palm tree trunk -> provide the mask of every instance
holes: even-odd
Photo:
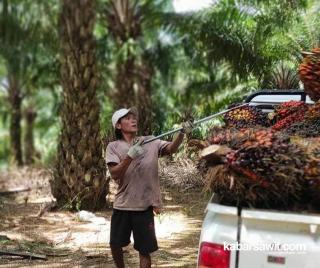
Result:
[[[21,112],[22,96],[20,88],[18,79],[13,75],[9,75],[9,90],[8,88],[9,96],[9,102],[11,107],[10,130],[10,147],[11,155],[13,159],[13,162],[19,166],[23,165],[22,153],[21,142],[21,116],[22,118]]]
[[[144,60],[130,52],[129,52],[125,59],[119,60],[117,64],[115,76],[115,86],[114,90],[110,92],[109,96],[113,101],[115,110],[122,107],[130,107],[135,106],[138,110],[140,119],[139,128],[139,133],[145,135],[150,134],[151,129],[152,113],[151,90],[152,88],[151,83],[153,75],[153,71],[149,64],[144,64],[147,62],[137,63]],[[108,8],[106,14],[108,24],[108,28],[113,38],[115,43],[119,51],[130,40],[138,40],[139,38],[143,38],[142,25],[143,16],[147,14],[141,14],[141,4],[136,0],[111,0]]]
[[[30,107],[24,111],[24,116],[26,124],[25,130],[24,143],[24,156],[25,164],[27,165],[31,165],[34,163],[35,155],[34,136],[33,129],[34,131],[34,122],[36,118],[37,114],[33,109],[34,108]]]
[[[135,84],[135,75],[134,71],[135,65],[133,56],[129,56],[125,61],[117,64],[116,69],[115,86],[115,90],[112,92],[110,97],[112,98],[114,104],[113,104],[116,109],[124,107],[131,107],[135,105],[134,82]]]
[[[137,67],[137,82],[139,91],[136,100],[137,105],[139,108],[139,117],[144,120],[139,120],[139,128],[143,135],[148,135],[151,133],[152,121],[152,101],[151,97],[152,93],[152,88],[153,66],[145,59],[141,64],[141,65]]]
[[[61,0],[62,8],[60,15],[59,28],[61,52],[61,80],[63,88],[63,106],[61,112],[62,128],[58,148],[58,158],[53,182],[51,184],[53,194],[57,200],[58,204],[73,209],[97,209],[105,206],[107,189],[106,184],[106,168],[102,153],[102,142],[100,134],[99,117],[100,109],[96,94],[98,79],[95,56],[95,43],[93,32],[95,21],[95,0]]]

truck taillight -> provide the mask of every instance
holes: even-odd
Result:
[[[206,242],[202,242],[200,248],[199,259],[199,263],[198,268],[229,268],[230,258],[230,252],[229,250],[225,250],[223,245],[212,243]]]

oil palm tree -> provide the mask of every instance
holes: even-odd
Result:
[[[65,205],[69,208],[96,209],[104,206],[106,201],[106,180],[105,175],[106,169],[103,157],[102,146],[100,134],[99,117],[100,108],[96,95],[96,91],[99,81],[95,55],[95,40],[93,35],[96,13],[95,7],[96,1],[90,0],[61,0],[61,10],[59,20],[59,29],[61,53],[61,81],[63,89],[63,103],[61,111],[61,122],[62,126],[58,148],[58,156],[54,179],[51,184],[53,194],[57,199],[59,205]]]
[[[10,107],[10,141],[11,155],[13,162],[20,166],[23,164],[23,159],[21,137],[22,103],[26,94],[25,89],[25,85],[30,77],[28,72],[32,67],[31,61],[33,57],[32,55],[35,50],[41,32],[39,20],[34,16],[36,12],[32,12],[33,8],[31,1],[23,1],[25,2],[3,0],[0,5],[1,9],[0,26],[0,55],[4,60],[4,64],[8,74],[5,78],[7,91],[8,95],[7,99]]]
[[[153,110],[152,97],[153,90],[152,83],[155,72],[153,58],[150,52],[154,50],[149,48],[156,44],[157,36],[161,28],[154,22],[161,16],[168,1],[161,0],[153,1],[147,0],[143,1],[133,0],[109,0],[105,9],[105,17],[107,22],[107,26],[114,45],[116,67],[113,75],[114,87],[109,93],[110,98],[112,98],[114,104],[114,108],[135,106],[137,107],[141,118],[139,128],[142,134],[150,133],[154,109]],[[153,40],[148,40],[148,36],[152,35]]]

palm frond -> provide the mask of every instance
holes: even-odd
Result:
[[[291,89],[298,89],[299,87],[299,77],[297,72],[297,68],[294,68],[290,67],[283,62],[282,62],[277,65],[275,69],[271,74],[269,81],[265,81],[266,87],[267,88],[273,89],[277,89],[281,90],[282,89],[286,90]]]

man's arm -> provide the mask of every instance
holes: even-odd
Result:
[[[183,123],[182,124],[182,128],[181,132],[178,133],[170,144],[167,145],[163,150],[163,154],[172,154],[176,152],[181,144],[183,140],[184,134],[190,134],[192,131],[193,127],[193,123],[191,121],[187,121]]]
[[[142,147],[141,148],[141,144],[143,140],[141,140],[134,145],[130,147],[126,157],[122,160],[119,164],[111,162],[108,165],[109,170],[112,178],[117,181],[121,182],[132,160],[137,157],[141,155],[144,151]]]
[[[112,178],[115,180],[120,182],[123,178],[132,160],[133,159],[128,156],[125,158],[118,164],[112,162],[108,164],[108,167]]]
[[[174,138],[172,142],[167,145],[163,150],[163,154],[166,155],[175,153],[178,149],[182,142],[184,137],[184,134],[181,132],[179,132]]]

